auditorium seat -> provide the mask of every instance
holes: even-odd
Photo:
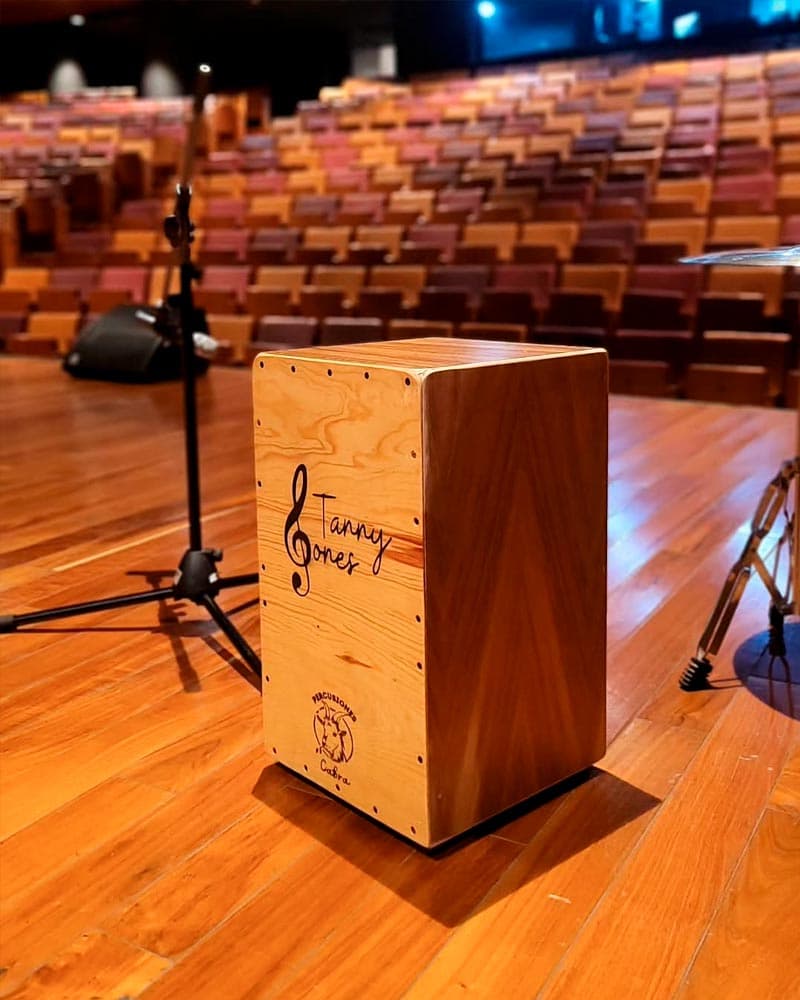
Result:
[[[235,363],[244,363],[247,358],[247,353],[246,349],[252,339],[254,321],[251,315],[239,315],[217,314],[209,312],[206,316],[210,335],[223,345],[230,346],[232,353],[232,357]]]
[[[385,247],[378,245],[366,244],[353,242],[349,245],[347,255],[343,263],[353,266],[369,267],[386,263],[390,260]]]
[[[688,367],[685,382],[685,394],[687,399],[721,403],[753,405],[766,405],[769,400],[769,377],[766,368],[759,366],[744,366],[713,364],[693,364]]]
[[[529,219],[530,215],[530,207],[519,203],[504,202],[499,200],[492,200],[480,204],[475,211],[474,218],[477,223],[496,223],[501,222],[518,224]]]
[[[536,308],[540,310],[546,309],[550,294],[555,284],[556,276],[556,267],[551,264],[505,264],[497,266],[494,270],[493,282],[495,287],[499,289],[511,289],[528,291]]]
[[[586,203],[582,200],[557,199],[543,196],[537,203],[535,211],[535,218],[537,222],[573,222],[580,223],[585,219],[587,211]]]
[[[10,288],[0,287],[0,314],[6,314],[24,316],[27,312],[31,303],[31,296],[28,290],[21,288]]]
[[[261,227],[254,230],[248,250],[248,259],[258,252],[269,250],[274,251],[282,251],[286,257],[293,254],[299,244],[301,235],[300,230],[295,228]]]
[[[518,241],[523,244],[542,246],[552,246],[557,248],[558,257],[562,262],[570,259],[573,247],[579,236],[579,225],[574,222],[531,222],[523,224]]]
[[[704,176],[686,178],[664,179],[657,181],[654,190],[654,202],[682,202],[691,204],[691,215],[703,216],[707,214],[710,203],[712,188],[711,177]]]
[[[311,246],[299,245],[294,252],[292,259],[296,264],[311,267],[321,265],[328,265],[346,259],[346,251],[344,257],[339,254],[335,247],[329,246]]]
[[[453,322],[443,321],[433,321],[417,319],[398,319],[390,321],[387,330],[387,338],[392,339],[403,339],[437,337],[452,337],[454,326]]]
[[[780,315],[784,292],[785,280],[784,269],[777,267],[722,266],[716,265],[709,269],[707,291],[724,293],[751,292],[761,294],[764,301],[764,316],[775,317]]]
[[[428,272],[427,285],[443,288],[459,288],[469,290],[471,304],[476,304],[481,292],[488,286],[491,272],[491,268],[487,265],[465,265],[452,264],[431,267]]]
[[[90,292],[87,301],[87,311],[90,316],[100,315],[122,305],[126,305],[134,302],[134,298],[129,289],[121,288],[105,288],[97,287]],[[144,299],[139,297],[138,302],[143,303]]]
[[[358,243],[383,247],[385,252],[396,258],[398,256],[403,235],[403,226],[375,224],[373,225],[359,225],[355,231],[355,238]]]
[[[703,268],[698,265],[681,265],[672,263],[662,265],[638,264],[632,267],[628,282],[628,291],[681,292],[685,301],[684,312],[694,313],[698,297],[702,291],[704,278]]]
[[[271,288],[252,285],[246,290],[245,306],[246,312],[253,317],[260,317],[266,315],[290,315],[292,311],[292,291],[287,288]]]
[[[632,256],[634,246],[641,232],[642,227],[640,222],[636,220],[617,220],[595,219],[584,222],[581,227],[579,237],[579,244],[596,243],[616,243],[621,244],[627,248]]]
[[[311,275],[311,284],[321,287],[331,287],[344,289],[349,300],[354,301],[358,298],[359,292],[366,280],[366,268],[362,266],[336,265],[330,266],[325,264],[312,268]]]
[[[482,321],[480,322],[464,322],[459,325],[456,331],[457,336],[466,338],[484,340],[492,340],[506,342],[521,342],[527,340],[528,328],[526,324],[518,324],[506,322]]]
[[[202,285],[194,288],[194,301],[196,306],[207,311],[219,314],[232,315],[237,313],[239,309],[239,298],[233,290],[221,288],[207,288]]]
[[[770,401],[774,402],[783,390],[785,375],[791,361],[791,336],[783,333],[753,333],[733,331],[706,331],[702,337],[699,360],[705,363],[718,364],[727,364],[764,367],[769,375],[768,389]]]
[[[98,284],[100,280],[100,269],[93,267],[62,267],[56,266],[51,269],[49,284],[51,288],[68,288],[77,290],[81,301],[87,302],[89,294]],[[140,300],[144,302],[144,292]]]
[[[495,246],[499,261],[510,262],[514,244],[518,241],[519,227],[515,222],[477,222],[475,223],[467,223],[464,227],[461,239],[462,244],[469,246]]]
[[[30,314],[28,318],[26,333],[29,339],[40,338],[56,340],[60,354],[65,354],[73,341],[78,328],[79,318],[77,312],[38,311]]]
[[[287,290],[291,292],[293,306],[299,305],[300,293],[306,282],[308,271],[306,267],[298,265],[289,265],[285,266],[262,266],[256,269],[255,287],[274,290]]]
[[[419,300],[419,292],[425,287],[427,275],[427,267],[416,265],[384,265],[371,268],[368,283],[371,287],[392,288],[398,288],[402,290],[404,298],[404,304],[408,307],[415,307]]]
[[[135,254],[141,262],[145,263],[149,261],[151,252],[157,249],[159,237],[155,231],[149,230],[118,230],[113,233],[111,245],[109,249],[113,254],[118,252]]]
[[[347,193],[343,195],[336,218],[336,223],[342,225],[353,225],[379,223],[381,214],[386,203],[386,197],[380,192],[360,192],[358,193]],[[357,216],[363,217],[359,223],[349,221]]]
[[[337,257],[343,260],[346,257],[352,231],[349,226],[307,226],[303,234],[302,248],[307,249],[332,249]]]
[[[707,241],[710,250],[716,246],[755,247],[768,248],[779,244],[781,221],[778,216],[742,216],[718,216],[711,219]]]
[[[100,270],[96,287],[100,289],[127,291],[130,295],[131,300],[137,302],[145,302],[147,286],[150,275],[146,267],[138,267],[120,268],[107,267]]]
[[[780,243],[784,245],[800,245],[800,214],[795,214],[784,218],[781,233]]]
[[[55,287],[49,286],[38,290],[36,304],[39,310],[50,312],[78,312],[82,305],[81,295],[78,289],[69,287]]]
[[[370,286],[359,289],[357,311],[358,315],[366,317],[377,317],[385,321],[396,318],[402,318],[406,311],[403,300],[403,291],[399,288],[385,288]]]
[[[566,290],[599,291],[603,296],[606,310],[618,311],[627,280],[628,268],[622,265],[611,265],[566,263],[562,266],[560,287]]]
[[[535,322],[536,317],[530,292],[526,290],[495,287],[484,289],[481,297],[476,316],[479,322],[521,324],[528,327]]]
[[[330,316],[321,320],[319,341],[320,345],[329,345],[379,341],[383,339],[383,323],[381,319],[373,317],[352,317]]]
[[[325,226],[332,222],[335,213],[338,207],[339,200],[337,196],[328,194],[324,195],[314,194],[299,194],[294,199],[290,213],[289,220],[290,225],[302,228],[310,226]]]
[[[200,248],[198,252],[198,259],[201,264],[244,263],[247,258],[249,239],[249,234],[247,230],[240,229],[218,228],[205,230]]]
[[[609,388],[611,393],[618,394],[659,397],[676,397],[677,387],[673,380],[670,365],[664,361],[626,360],[612,359],[609,363]]]
[[[640,242],[636,244],[634,252],[634,260],[635,264],[658,265],[668,265],[673,264],[681,258],[690,254],[686,242],[671,243],[653,242]]]
[[[406,235],[409,242],[416,244],[435,247],[441,256],[446,260],[451,259],[459,238],[459,226],[454,224],[442,224],[433,223],[424,225],[413,225],[408,228]]]
[[[222,290],[230,292],[238,303],[243,303],[248,285],[250,281],[251,270],[249,265],[236,265],[232,266],[218,265],[213,265],[204,268],[200,285],[199,287],[205,291],[216,290]]]
[[[590,219],[595,220],[619,220],[642,221],[644,216],[644,204],[635,198],[613,197],[603,197],[594,201],[590,208]]]
[[[10,333],[3,336],[3,345],[7,354],[14,354],[49,357],[57,357],[64,352],[57,337],[37,336],[32,336],[26,333]]]
[[[559,261],[561,251],[558,246],[551,244],[525,243],[517,243],[514,248],[511,261],[518,264],[555,264]]]
[[[696,319],[696,328],[699,333],[709,330],[726,330],[759,331],[764,328],[764,296],[757,293],[740,293],[704,292],[698,297]]]
[[[612,358],[623,360],[642,361],[659,361],[669,364],[671,374],[670,383],[679,384],[694,354],[694,338],[690,331],[684,330],[619,329],[610,340],[609,348]]]
[[[429,219],[433,212],[435,192],[431,190],[395,190],[390,193],[387,208],[387,215],[411,215],[416,218]]]
[[[248,208],[245,217],[245,224],[250,228],[258,228],[277,224],[288,225],[293,200],[291,195],[283,193],[274,193],[272,194],[257,194],[251,195]]]
[[[443,256],[438,246],[410,241],[401,242],[400,251],[397,260],[398,264],[419,265],[434,265],[442,262]]]
[[[551,293],[549,305],[541,324],[537,324],[531,339],[548,343],[565,343],[588,346],[605,346],[609,328],[609,318],[602,293],[571,291],[560,289]]]
[[[320,287],[312,285],[305,285],[300,292],[298,308],[300,315],[319,319],[333,315],[348,315],[352,308],[352,302],[348,297],[346,289],[339,287]]]
[[[24,290],[28,292],[31,300],[35,301],[39,289],[48,287],[50,280],[50,270],[45,267],[19,267],[14,266],[5,268],[3,275],[2,287],[7,289]]]
[[[162,301],[165,295],[179,294],[180,285],[180,275],[178,267],[169,268],[165,266],[156,266],[150,268],[147,298],[148,303],[154,305]],[[165,289],[165,283],[169,277],[169,287]]]
[[[684,293],[680,291],[672,291],[628,290],[622,299],[619,321],[619,329],[682,330],[688,331],[689,319],[685,310],[686,302]]]
[[[309,317],[285,316],[263,316],[256,323],[256,347],[265,350],[285,348],[299,348],[311,346],[317,341],[318,319]]]
[[[648,218],[645,222],[641,241],[646,242],[685,245],[688,255],[698,255],[704,252],[708,225],[706,218],[687,217],[683,218],[657,219]]]
[[[440,320],[458,323],[471,319],[473,310],[471,305],[472,297],[470,290],[459,287],[443,287],[427,286],[421,290],[419,295],[418,314],[420,318],[428,320]]]

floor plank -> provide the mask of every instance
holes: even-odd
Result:
[[[786,684],[772,684],[743,655],[766,626],[767,596],[759,580],[750,582],[712,675],[711,690],[686,694],[677,686],[766,484],[796,447],[796,413],[619,397],[610,407],[608,753],[593,771],[571,780],[431,855],[419,850],[268,760],[263,748],[259,691],[204,612],[189,602],[154,604],[46,624],[0,637],[0,968],[0,996],[85,1000],[96,997],[158,1000],[378,996],[576,997],[783,996],[800,977],[800,955],[788,936],[798,919],[796,822],[800,813],[800,730]],[[71,380],[49,360],[0,358],[0,421],[14,432],[1,434],[0,612],[37,609],[167,584],[186,545],[180,393],[176,384],[131,387]],[[225,548],[225,574],[257,569],[249,374],[216,368],[199,384],[205,543]],[[250,643],[260,646],[256,588],[245,587],[222,596]]]
[[[783,762],[795,723],[742,690],[738,693],[654,821],[652,830],[591,916],[543,993],[543,997],[591,996],[600,1000],[619,996],[627,991],[642,999],[673,996],[740,857],[766,805],[778,771]],[[592,960],[602,950],[603,962]]]
[[[160,977],[170,966],[169,961],[97,932],[89,932],[80,935],[71,945],[46,964],[42,966],[17,989],[5,995],[16,1000],[78,1000],[118,1000],[139,995],[149,984]]]
[[[708,997],[724,997],[728,1000],[750,1000],[756,996],[765,1000],[784,1000],[798,991],[797,970],[790,957],[797,954],[797,921],[800,903],[800,815],[767,809],[704,940],[684,986],[677,995],[684,1000],[704,1000]]]

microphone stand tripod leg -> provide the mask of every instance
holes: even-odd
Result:
[[[195,600],[204,606],[213,620],[220,628],[243,659],[254,672],[260,676],[262,672],[260,659],[241,634],[227,617],[214,598],[207,593],[198,596]]]

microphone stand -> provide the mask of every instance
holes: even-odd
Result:
[[[223,557],[222,550],[203,548],[202,539],[195,357],[192,331],[195,313],[191,282],[199,275],[191,257],[194,226],[190,218],[191,180],[203,106],[210,85],[210,68],[202,64],[198,74],[189,137],[186,145],[182,171],[176,194],[175,212],[164,221],[165,235],[175,250],[180,269],[179,332],[181,347],[189,545],[180,562],[171,586],[28,613],[0,615],[0,633],[17,631],[21,627],[62,618],[105,611],[144,603],[188,599],[205,608],[245,662],[256,674],[261,675],[261,664],[258,656],[217,602],[216,597],[221,590],[258,583],[258,573],[219,578],[216,565]]]

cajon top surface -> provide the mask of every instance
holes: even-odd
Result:
[[[421,372],[509,363],[588,354],[605,354],[600,349],[447,338],[421,338],[415,339],[280,350],[265,356],[297,357],[306,360],[328,361],[335,363],[368,364]]]

